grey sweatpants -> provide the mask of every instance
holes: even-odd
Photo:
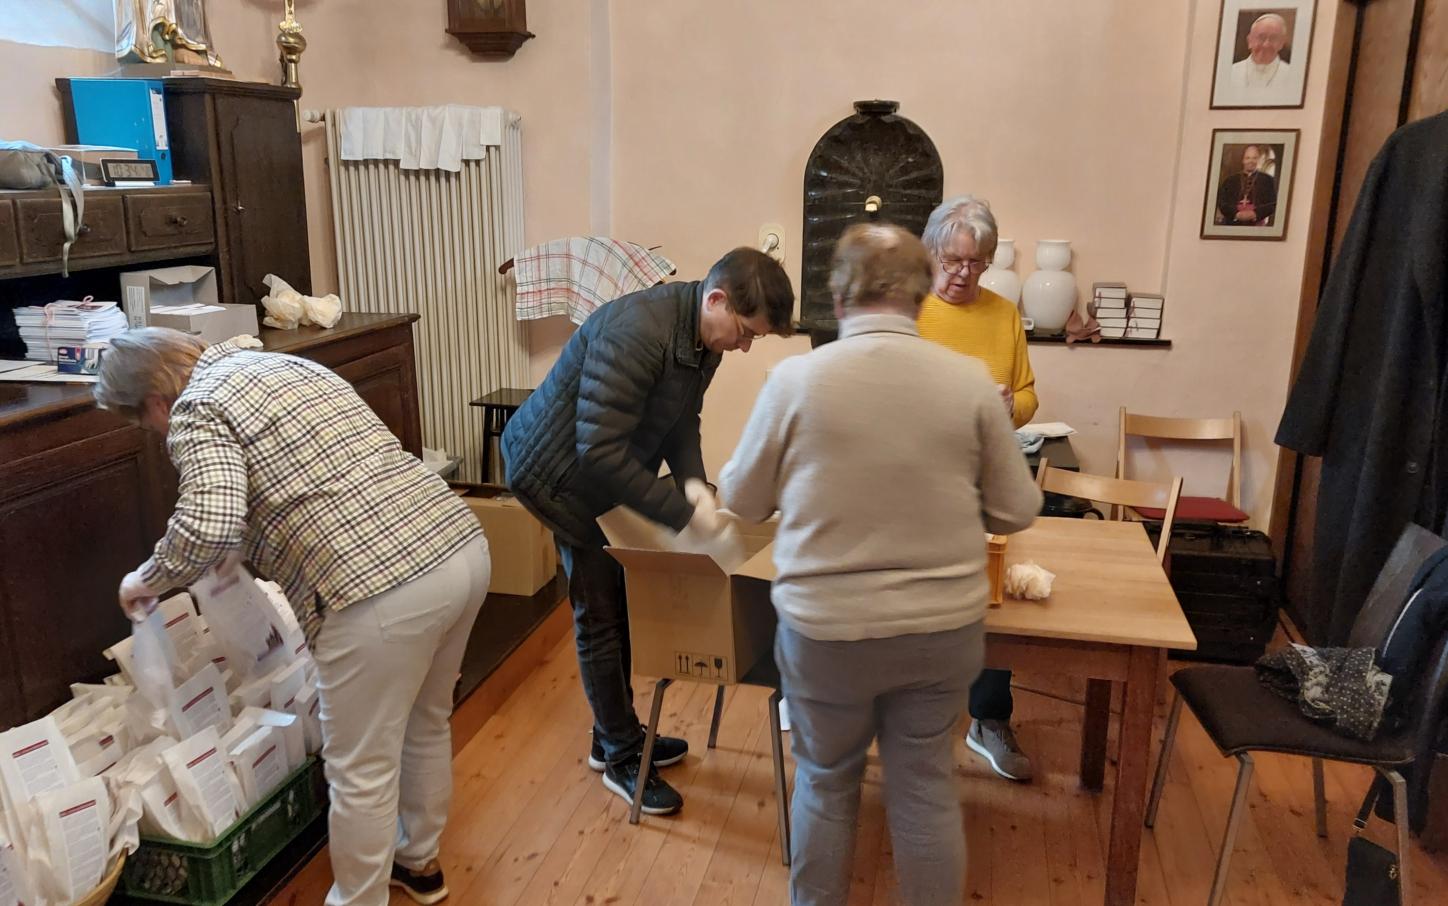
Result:
[[[908,906],[958,906],[964,893],[965,843],[961,806],[953,774],[954,731],[967,706],[970,687],[984,663],[984,626],[981,621],[953,631],[854,641],[817,641],[779,624],[774,649],[789,705],[796,773],[792,802],[791,903],[795,906],[839,906],[848,900],[861,787],[868,747],[877,737],[884,770],[884,796],[902,902]]]

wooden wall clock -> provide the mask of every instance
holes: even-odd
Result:
[[[505,60],[511,58],[523,43],[534,36],[526,27],[525,0],[447,0],[448,18],[447,32],[460,40],[476,55],[485,59]]]

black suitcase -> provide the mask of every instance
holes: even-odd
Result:
[[[1268,536],[1261,532],[1238,527],[1204,524],[1174,525],[1169,543],[1167,565],[1170,581],[1199,643],[1196,652],[1172,652],[1176,657],[1250,664],[1261,656],[1276,629],[1280,600],[1275,561]],[[1160,523],[1147,523],[1147,531],[1154,544],[1160,533]]]

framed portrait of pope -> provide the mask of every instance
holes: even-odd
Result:
[[[1304,101],[1315,14],[1316,0],[1222,0],[1211,101],[1212,109],[1277,108],[1302,108]]]

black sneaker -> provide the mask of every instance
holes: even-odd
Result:
[[[642,812],[651,815],[672,815],[682,808],[683,801],[681,795],[659,776],[656,768],[649,772],[642,799]],[[606,765],[602,779],[605,787],[631,804],[638,780],[640,759],[635,757],[616,764]]]
[[[391,873],[390,886],[400,888],[416,902],[425,906],[437,903],[448,897],[449,893],[445,883],[443,873],[437,860],[432,860],[420,870],[416,871],[404,867],[394,862]]]
[[[655,741],[652,760],[655,767],[667,767],[677,764],[685,758],[688,752],[688,743],[685,739],[663,736],[658,736]],[[604,751],[599,741],[593,740],[588,761],[589,768],[596,772],[604,772],[606,764]]]

